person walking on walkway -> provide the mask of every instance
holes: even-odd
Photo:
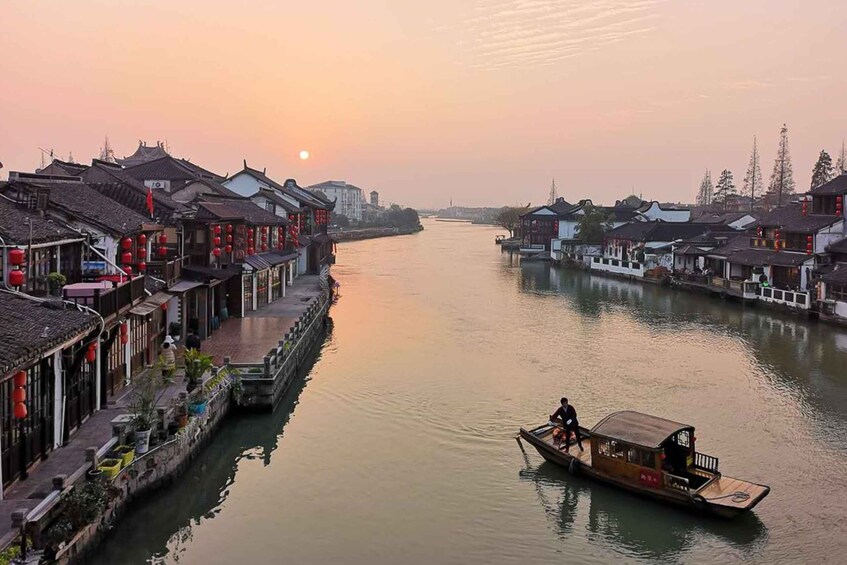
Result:
[[[565,452],[569,450],[571,432],[575,432],[576,441],[580,451],[584,451],[581,441],[581,436],[575,408],[569,404],[567,397],[562,397],[560,401],[561,405],[557,409],[550,417],[551,422],[556,423],[557,418],[561,420],[561,425],[564,429],[565,445]]]
[[[163,371],[163,375],[170,379],[175,372],[176,368],[175,348],[175,343],[172,337],[169,334],[164,340],[162,347],[161,359],[163,364],[162,371]]]
[[[194,330],[191,330],[186,338],[185,345],[186,350],[195,350],[199,351],[201,348],[201,340]]]

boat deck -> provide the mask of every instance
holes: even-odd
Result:
[[[729,477],[722,476],[697,492],[709,503],[739,509],[745,509],[753,506],[769,491],[768,487]]]
[[[580,451],[579,447],[572,441],[567,453],[564,448],[564,442],[559,443],[554,441],[552,432],[554,428],[551,427],[548,431],[536,436],[545,443],[557,450],[563,455],[569,455],[578,459],[583,465],[591,467],[592,463],[589,437],[583,429],[582,433],[582,442],[584,450]]]

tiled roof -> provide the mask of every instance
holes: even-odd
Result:
[[[160,143],[154,146],[148,146],[139,140],[139,146],[133,154],[122,159],[116,159],[117,162],[128,167],[147,162],[163,157],[168,156],[168,154]]]
[[[847,193],[847,172],[845,172],[826,183],[810,191],[810,194],[822,196],[843,194]]]
[[[804,253],[798,253],[783,251],[777,251],[761,248],[749,248],[736,251],[729,254],[726,260],[732,263],[750,266],[775,265],[781,266],[796,267],[801,265],[807,261],[812,260],[813,257]]]
[[[652,221],[648,222],[632,222],[618,227],[611,230],[603,236],[607,239],[621,239],[646,242],[651,241],[667,242],[680,239],[686,240],[708,232],[708,226],[701,224],[696,224],[685,222],[673,222]]]
[[[192,182],[195,182],[201,184],[207,187],[216,195],[231,198],[243,198],[242,196],[228,188],[226,186],[215,180],[206,178],[199,178]]]
[[[41,354],[56,346],[88,332],[97,326],[97,320],[94,315],[84,312],[58,301],[51,301],[40,303],[4,292],[0,292],[0,375],[5,375],[17,368],[39,358]]]
[[[263,197],[271,201],[285,209],[287,213],[300,213],[302,210],[288,201],[273,190],[265,189],[259,189],[261,190],[250,198],[253,198],[259,196]]]
[[[218,200],[206,199],[198,202],[198,207],[213,216],[202,215],[198,209],[197,219],[232,219],[242,219],[254,225],[272,225],[283,226],[288,224],[288,220],[265,210],[258,206],[249,199],[241,198],[237,199],[224,199]]]
[[[75,181],[59,181],[43,179],[28,179],[9,182],[6,189],[18,186],[29,191],[34,191],[39,188],[49,189],[49,209],[56,209],[75,219],[95,226],[117,235],[129,235],[140,231],[142,224],[150,223],[149,219],[105,196],[83,182]]]
[[[214,279],[225,281],[241,273],[240,267],[233,265],[220,269],[199,265],[185,265],[183,268],[183,277],[187,279],[205,282],[209,282]]]
[[[787,232],[814,233],[843,219],[834,215],[824,215],[808,214],[804,216],[802,213],[802,206],[798,203],[792,203],[773,210],[764,216],[757,224],[764,227],[777,227]]]
[[[35,211],[16,204],[0,196],[0,236],[9,245],[27,245],[31,239],[33,244],[38,244],[71,239],[85,239],[80,234],[58,223],[43,216]],[[31,221],[32,232],[30,235],[30,226],[26,221]]]
[[[81,175],[86,183],[102,194],[146,217],[148,216],[147,203],[148,190],[142,182],[128,175],[122,170],[95,164]],[[179,215],[187,212],[188,208],[181,204],[174,201],[165,193],[158,189],[152,191],[154,206],[154,220],[165,224],[172,225],[176,223]]]
[[[293,179],[287,179],[283,185],[268,177],[264,171],[260,171],[247,166],[246,161],[243,170],[235,174],[246,174],[256,179],[281,192],[288,194],[302,203],[314,208],[325,208],[332,209],[335,203],[329,203],[303,188],[298,186]]]
[[[847,265],[838,265],[834,270],[827,274],[822,276],[821,278],[825,283],[832,284],[847,284]]]
[[[717,225],[724,225],[732,223],[742,218],[751,214],[744,212],[736,212],[734,213],[728,213],[724,214],[712,213],[704,214],[696,218],[691,219],[693,223],[701,223]]]
[[[709,255],[714,255],[723,257],[727,257],[733,253],[742,250],[750,248],[750,234],[743,234],[733,238],[729,239],[725,245],[715,248],[709,252]]]
[[[124,171],[130,176],[138,180],[179,180],[188,181],[203,178],[212,178],[212,180],[224,180],[220,176],[210,172],[197,165],[185,160],[176,158],[166,155],[166,156],[129,167]]]
[[[847,254],[847,237],[836,242],[831,244],[826,247],[826,251],[832,253],[843,253]]]

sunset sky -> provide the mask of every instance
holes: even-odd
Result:
[[[172,153],[222,174],[239,170],[243,158],[279,180],[294,176],[302,185],[338,178],[382,193],[384,199],[413,206],[498,205],[545,201],[552,176],[567,200],[587,197],[606,204],[633,192],[659,200],[692,201],[704,169],[730,168],[741,185],[755,134],[759,139],[765,181],[769,177],[781,125],[787,123],[798,188],[808,188],[812,166],[822,148],[835,155],[847,133],[847,13],[843,1],[717,0],[454,0],[238,1],[4,0],[0,6],[0,72],[0,160],[8,170],[32,170],[40,164],[39,146],[85,162],[97,154],[107,134],[118,157],[132,153],[140,140],[167,140]],[[302,149],[312,154],[306,162],[297,157]]]

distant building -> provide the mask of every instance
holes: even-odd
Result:
[[[313,191],[319,191],[325,195],[330,201],[335,201],[336,204],[335,213],[345,215],[349,220],[362,221],[362,215],[363,192],[360,188],[342,181],[328,181],[307,187]],[[374,193],[371,193],[372,203]]]
[[[139,146],[133,154],[122,159],[114,159],[117,163],[125,167],[130,167],[158,159],[169,155],[160,141],[154,146],[147,146],[146,142],[139,141]]]
[[[372,207],[378,208],[379,206],[379,193],[375,190],[374,190],[370,192],[370,203]]]

